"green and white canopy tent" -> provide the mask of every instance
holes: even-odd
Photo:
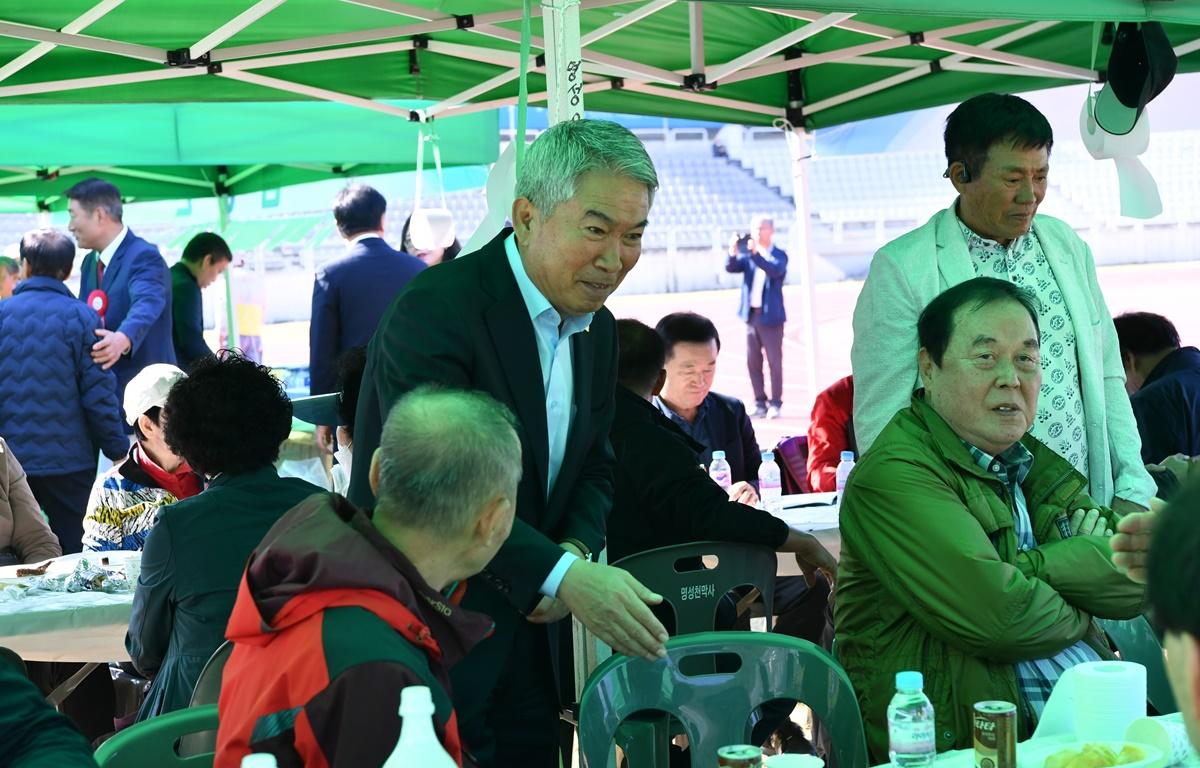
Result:
[[[60,0],[0,10],[0,110],[7,104],[243,102],[325,100],[404,118],[410,113],[382,100],[414,98],[434,101],[418,118],[443,118],[516,103],[521,93],[522,49],[534,51],[528,83],[530,103],[548,100],[556,120],[582,114],[584,96],[591,109],[767,125],[791,130],[800,230],[807,224],[804,176],[806,130],[907,110],[955,102],[978,92],[1034,90],[1072,82],[1100,82],[1108,49],[1096,45],[1103,22],[1161,20],[1180,58],[1180,71],[1200,71],[1200,2],[1176,0],[708,0],[543,0],[541,5],[511,0],[157,0]],[[810,360],[815,356],[810,301],[803,307]],[[522,34],[522,19],[544,15],[540,34]],[[806,248],[799,258],[808,286],[812,285]],[[105,109],[93,116],[96,134],[104,131]]]
[[[1094,22],[1162,20],[1181,58],[1181,71],[1200,70],[1200,3],[1164,0],[774,0],[767,2],[687,2],[680,0],[552,0],[532,12],[578,9],[583,85],[591,109],[760,124],[791,114],[793,124],[814,128],[953,101],[984,90],[1027,90],[1100,78],[1092,53]],[[406,117],[408,111],[375,100],[417,98],[438,102],[427,114],[442,115],[516,102],[522,4],[511,0],[179,0],[60,0],[0,9],[0,103],[221,102],[324,99]],[[561,30],[550,24],[530,40],[535,53],[562,40]],[[530,79],[531,101],[542,99],[540,73]]]
[[[443,166],[487,165],[495,161],[498,153],[498,116],[493,110],[437,122],[436,127],[328,102],[278,102],[72,105],[0,105],[0,197],[24,199],[27,210],[58,210],[67,207],[63,192],[82,177],[99,176],[116,184],[128,201],[168,200],[238,195],[331,178],[347,178],[417,169],[418,137],[437,139]],[[386,106],[407,110],[419,108],[423,103],[391,101]],[[425,153],[425,167],[431,167],[431,154]]]

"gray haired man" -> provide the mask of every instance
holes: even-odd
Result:
[[[435,703],[435,728],[446,750],[463,763],[446,672],[490,632],[491,620],[456,606],[455,586],[485,567],[512,530],[522,451],[511,412],[483,393],[424,386],[400,398],[384,426],[382,444],[370,461],[370,480],[380,499],[370,517],[336,494],[315,494],[291,510],[270,529],[251,557],[228,631],[234,645],[222,691],[216,765],[235,765],[249,752],[274,754],[284,763],[302,756],[307,764],[381,766],[394,748],[402,725],[397,713],[403,689],[413,684],[429,687]]]
[[[470,580],[463,606],[492,616],[497,628],[454,671],[455,702],[464,742],[480,766],[557,766],[558,664],[567,626],[558,622],[570,613],[618,651],[652,658],[662,655],[666,632],[647,607],[662,600],[623,571],[593,562],[592,555],[603,547],[613,491],[613,454],[607,437],[613,417],[617,354],[614,316],[602,305],[637,262],[658,177],[642,144],[625,128],[607,121],[581,120],[554,125],[532,144],[517,182],[511,229],[503,231],[482,249],[418,275],[385,314],[370,345],[356,424],[356,450],[374,450],[385,410],[405,392],[427,381],[484,391],[512,408],[519,419],[524,466],[512,535],[480,575]],[[365,463],[355,465],[350,497],[360,504],[370,503]]]

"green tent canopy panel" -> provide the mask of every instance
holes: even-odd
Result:
[[[588,109],[764,125],[785,116],[812,129],[957,101],[987,90],[1015,92],[1101,79],[1109,47],[1101,45],[1093,66],[1092,43],[1097,22],[1159,20],[1180,53],[1180,72],[1200,71],[1200,2],[1127,0],[759,0],[688,2],[582,0],[581,32],[612,32],[587,41],[584,54]],[[335,0],[289,0],[253,20],[234,21],[255,4],[247,0],[126,0],[82,27],[78,35],[60,32],[92,7],[96,0],[61,0],[1,9],[0,51],[0,104],[191,103],[183,120],[152,112],[141,128],[146,135],[177,135],[194,160],[174,159],[168,164],[285,162],[293,142],[306,140],[307,124],[287,118],[254,117],[270,140],[237,147],[236,130],[205,128],[202,102],[228,104],[324,98],[454,100],[434,123],[446,149],[467,137],[451,132],[449,115],[479,107],[458,102],[512,103],[518,90],[515,78],[497,80],[490,89],[477,86],[516,67],[521,3],[514,0],[417,0],[374,7]],[[36,155],[47,163],[84,162],[88,143],[104,141],[110,115],[108,106],[53,139],[71,158]],[[372,118],[387,117],[358,108],[353,141],[322,139],[353,162],[357,142],[365,149],[387,136]],[[688,11],[694,6],[703,16],[703,77],[685,78],[692,70]],[[19,60],[40,41],[58,43],[33,61]],[[530,92],[544,90],[544,77],[530,74]],[[540,18],[532,24],[536,36],[545,35]],[[198,44],[223,27],[211,46]],[[156,165],[150,162],[105,160],[132,165]],[[32,156],[18,165],[43,163]],[[265,178],[248,186],[270,187]]]
[[[207,198],[221,193],[236,195],[338,177],[348,178],[415,169],[419,123],[346,105],[322,102],[135,104],[104,105],[99,130],[94,118],[98,107],[83,105],[19,105],[0,102],[0,197],[27,198],[28,205],[8,200],[7,207],[34,211],[37,200],[55,211],[67,207],[62,192],[81,179],[96,175],[115,183],[129,201]],[[445,167],[493,164],[498,155],[498,112],[487,110],[437,121],[429,130],[437,140]],[[391,106],[414,109],[428,102],[389,102]],[[432,169],[432,152],[425,151],[425,166]]]

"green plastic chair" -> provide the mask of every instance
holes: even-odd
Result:
[[[674,616],[674,635],[715,631],[718,605],[726,594],[737,587],[752,586],[759,591],[764,605],[768,630],[773,623],[773,594],[778,561],[775,553],[768,548],[736,543],[706,541],[667,546],[628,556],[612,564],[627,571],[647,587],[663,596],[666,607]],[[616,738],[630,764],[642,768],[656,767],[665,768],[669,762],[670,738],[684,732],[668,718],[659,714],[628,719],[618,731]],[[718,563],[712,568],[701,567],[704,556],[716,556]],[[702,671],[713,671],[713,659],[703,659]]]
[[[749,718],[754,709],[766,702],[778,698],[797,699],[808,705],[830,731],[834,758],[839,766],[869,766],[863,724],[855,695],[845,671],[821,648],[801,639],[772,633],[712,632],[677,637],[667,642],[667,658],[654,661],[615,655],[597,668],[584,691],[580,703],[580,751],[583,768],[602,768],[606,766],[619,726],[633,714],[650,710],[665,712],[682,723],[689,740],[692,768],[715,766],[718,748],[746,742],[750,734]],[[731,653],[741,659],[739,669],[695,676],[681,673],[681,662],[694,656]]]
[[[676,635],[714,631],[717,607],[725,594],[734,588],[747,585],[757,588],[762,597],[769,631],[773,621],[773,595],[778,562],[775,552],[765,547],[723,542],[697,542],[658,548],[626,557],[612,564],[627,571],[643,584],[662,596],[674,614]],[[716,556],[719,563],[712,569],[695,569],[697,561],[705,556]]]
[[[196,707],[218,703],[223,675],[223,669],[233,650],[233,644],[226,640],[213,654],[203,668],[194,689],[188,707]],[[188,734],[181,739],[178,751],[183,757],[215,752],[217,733],[213,730]]]
[[[187,734],[215,730],[218,724],[217,705],[211,704],[200,707],[191,707],[161,715],[136,724],[114,736],[97,749],[94,756],[100,768],[209,768],[214,764],[214,752],[183,757],[177,752],[176,745]]]
[[[1179,711],[1165,670],[1164,651],[1154,630],[1144,616],[1128,620],[1096,619],[1099,625],[1112,640],[1123,660],[1139,663],[1147,669],[1147,699],[1160,715],[1172,714]]]

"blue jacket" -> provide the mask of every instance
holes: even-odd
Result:
[[[1200,455],[1200,351],[1195,347],[1183,347],[1173,351],[1160,361],[1130,400],[1142,441],[1142,460],[1148,463],[1157,463],[1176,453],[1192,456]]]
[[[368,237],[355,244],[346,256],[329,264],[317,273],[313,287],[310,329],[310,389],[312,396],[336,391],[337,360],[346,350],[368,344],[390,303],[417,273],[425,268],[424,262],[414,256],[392,249],[382,238]]]
[[[76,299],[61,280],[37,275],[20,282],[10,299],[0,302],[0,431],[30,476],[63,474],[96,468],[98,447],[112,460],[119,460],[128,449],[113,372],[103,370],[91,360],[91,349],[99,322],[97,313]]]
[[[763,292],[761,325],[783,325],[786,321],[786,313],[782,291],[787,272],[788,256],[782,249],[772,246],[770,254],[766,254],[761,251],[751,254],[744,248],[740,248],[738,254],[728,257],[725,270],[730,273],[743,273],[743,279],[738,316],[744,321],[748,321],[750,314],[750,297],[754,275],[757,269],[762,269],[766,276]]]
[[[104,328],[124,333],[133,344],[128,355],[122,357],[111,369],[116,374],[118,397],[122,396],[129,380],[146,366],[153,363],[176,363],[172,333],[171,277],[166,264],[156,246],[138,237],[130,230],[106,267],[101,288],[108,295],[108,305],[104,321]],[[85,300],[96,287],[96,253],[86,255],[81,268],[80,297]]]

